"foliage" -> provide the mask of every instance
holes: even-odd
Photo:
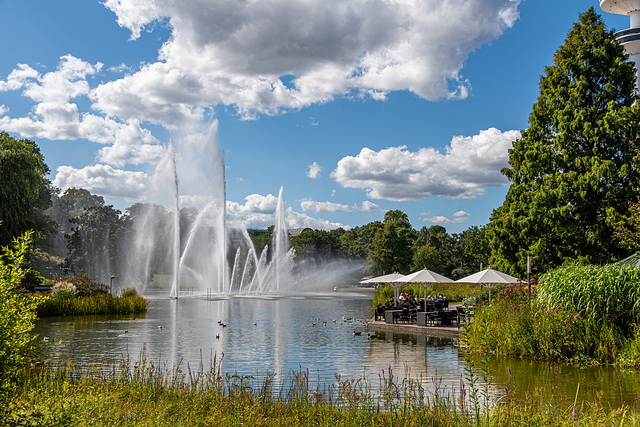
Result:
[[[511,183],[503,205],[492,212],[490,227],[492,255],[491,266],[512,274],[524,272],[527,254],[531,254],[534,275],[563,264],[564,260],[581,258],[595,264],[620,259],[626,253],[611,236],[615,217],[628,216],[628,201],[634,196],[639,172],[633,165],[635,153],[633,147],[640,131],[640,105],[635,104],[635,71],[613,33],[607,29],[592,7],[582,14],[567,35],[564,43],[555,53],[553,65],[546,67],[540,82],[540,94],[529,118],[529,127],[509,150],[509,166],[502,171]]]
[[[121,289],[121,297],[127,298],[126,297],[138,296],[138,292],[136,288],[134,287],[125,287]]]
[[[99,280],[107,280],[112,274],[111,269],[118,265],[118,237],[123,227],[120,211],[115,210],[112,205],[107,206],[89,207],[78,217],[73,218],[71,222],[75,225],[68,237],[68,245],[69,253],[67,261],[74,271],[84,271],[90,276]]]
[[[54,224],[44,212],[50,205],[50,183],[45,177],[49,171],[39,148],[34,141],[25,139],[21,140],[16,140],[0,130],[0,184],[0,221],[4,224],[0,230],[0,248],[9,245],[14,237],[18,237],[28,230],[35,230],[34,237],[43,238],[54,229]]]
[[[75,287],[77,296],[80,297],[91,296],[109,293],[109,287],[92,279],[85,272],[81,271],[78,275],[63,275],[55,276],[55,281],[60,282],[67,282],[71,284]]]
[[[76,287],[72,283],[66,282],[56,282],[52,288],[50,294],[50,299],[53,301],[59,301],[69,299],[75,297],[77,292]]]
[[[420,380],[409,378],[400,381],[390,368],[380,374],[380,389],[374,393],[366,379],[345,380],[336,375],[336,383],[314,386],[309,371],[292,372],[279,384],[274,381],[274,373],[259,380],[251,376],[223,374],[215,364],[208,371],[190,370],[188,376],[178,370],[166,371],[147,361],[141,361],[132,367],[124,362],[118,369],[87,372],[71,366],[49,369],[25,371],[9,405],[0,408],[0,418],[14,425],[62,426],[71,425],[181,426],[208,425],[241,426],[298,426],[302,425],[355,427],[380,426],[437,426],[441,427],[502,426],[568,426],[637,425],[640,420],[633,407],[623,406],[618,410],[607,410],[596,400],[576,407],[573,396],[565,396],[558,408],[545,404],[543,392],[532,391],[530,396],[514,396],[508,399],[498,398],[493,405],[472,407],[464,398],[464,383],[459,398],[443,386],[437,386],[434,392],[424,391]]]
[[[412,243],[414,232],[406,214],[398,210],[387,211],[384,218],[383,227],[376,232],[373,247],[369,255],[369,259],[372,263],[372,274],[386,274],[397,272],[404,274],[408,274],[411,269],[411,261],[413,256]]]
[[[131,314],[142,313],[147,310],[147,300],[140,296],[136,295],[131,295],[119,297],[114,297],[108,294],[104,294],[86,297],[79,297],[63,299],[57,299],[51,298],[38,307],[38,316],[42,317],[59,316],[103,314]]]
[[[539,283],[538,294],[538,300],[542,308],[553,310],[558,309],[618,328],[626,335],[630,334],[634,323],[639,322],[640,314],[640,268],[631,265],[621,264],[613,264],[604,266],[586,265],[581,265],[574,263],[569,263],[542,276]]]
[[[576,361],[636,367],[640,367],[640,330],[637,325],[637,298],[640,270],[631,266],[614,265],[602,267],[569,264],[542,276],[536,294],[529,300],[526,284],[513,284],[494,294],[491,306],[477,307],[473,322],[468,326],[466,332],[468,344],[473,348],[495,353],[564,361]]]
[[[32,331],[36,317],[36,308],[43,299],[19,292],[18,288],[26,271],[23,267],[25,254],[31,242],[32,232],[26,232],[23,236],[14,239],[12,250],[5,246],[4,253],[0,257],[0,401],[17,369],[27,364],[31,358],[36,355],[37,349]]]

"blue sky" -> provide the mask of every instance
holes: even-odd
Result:
[[[169,143],[175,148],[182,206],[203,204],[214,192],[218,149],[224,153],[228,219],[232,223],[261,228],[272,224],[279,187],[284,187],[288,226],[320,228],[353,227],[382,219],[388,209],[404,210],[415,229],[440,223],[452,234],[488,222],[491,211],[502,204],[509,183],[498,172],[506,163],[510,144],[528,124],[528,117],[538,94],[538,80],[579,14],[594,5],[609,27],[618,30],[629,27],[629,17],[602,13],[598,1],[564,0],[441,0],[379,2],[360,0],[191,1],[173,0],[0,0],[2,54],[0,58],[0,128],[13,136],[37,141],[51,170],[50,178],[59,188],[82,187],[99,194],[121,211],[137,201],[160,201],[170,188],[162,179]]]

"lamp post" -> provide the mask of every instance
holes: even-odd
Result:
[[[115,277],[114,275],[111,275],[110,280],[110,295],[112,295],[112,289],[113,281]]]

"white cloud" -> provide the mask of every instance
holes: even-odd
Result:
[[[350,206],[331,202],[321,202],[315,201],[308,199],[306,199],[300,202],[300,206],[304,212],[309,211],[316,213],[327,213],[343,211],[349,211],[351,210]]]
[[[232,227],[237,227],[256,228],[263,229],[275,223],[275,213],[277,202],[277,196],[270,194],[265,196],[257,194],[253,194],[246,197],[244,204],[231,201],[226,201],[227,213],[227,223]],[[287,208],[285,214],[287,227],[292,228],[308,228],[329,230],[341,227],[349,230],[349,227],[339,223],[326,220],[313,218],[303,213],[296,212],[291,208]]]
[[[448,218],[444,216],[439,216],[427,217],[428,213],[422,213],[421,216],[423,221],[428,222],[442,224],[455,224],[464,223],[470,216],[470,214],[464,211],[456,211],[452,216],[452,218]]]
[[[162,108],[171,109],[181,105],[232,105],[247,118],[255,117],[255,113],[276,114],[286,109],[296,109],[352,93],[361,93],[381,101],[392,91],[407,90],[429,100],[465,98],[471,85],[461,74],[462,66],[471,52],[498,37],[517,20],[520,0],[489,0],[409,1],[373,2],[366,0],[310,0],[303,2],[292,0],[276,0],[268,2],[226,2],[166,0],[107,0],[103,4],[115,14],[119,25],[130,30],[132,39],[139,38],[143,29],[152,29],[156,23],[167,24],[172,34],[159,51],[160,62],[148,65],[121,80],[103,84],[94,92],[95,107],[108,114],[118,114],[122,119],[155,117],[155,120],[171,122],[171,116]],[[190,114],[188,107],[181,113]]]
[[[74,187],[79,188],[83,188],[94,194],[100,195],[108,199],[132,201],[146,200],[145,193],[150,183],[150,178],[144,172],[134,172],[115,169],[107,165],[94,165],[78,169],[68,166],[62,166],[58,167],[56,176],[52,183],[63,190]]]
[[[363,211],[375,211],[378,207],[379,209],[379,205],[376,204],[369,201],[363,201],[360,210]]]
[[[309,168],[306,174],[306,176],[312,179],[315,179],[319,177],[321,172],[322,168],[317,162],[314,162],[308,166]]]
[[[493,127],[472,137],[455,136],[443,152],[430,148],[423,148],[416,152],[407,151],[406,146],[392,147],[377,152],[365,147],[356,157],[349,156],[341,159],[331,176],[344,187],[364,189],[369,198],[396,201],[413,201],[431,197],[462,198],[473,198],[484,194],[484,187],[503,187],[509,183],[500,172],[501,168],[507,166],[508,156],[508,149],[512,147],[512,142],[520,136],[520,131],[501,132]]]
[[[99,63],[92,65],[71,55],[66,55],[61,58],[56,70],[43,75],[25,64],[18,64],[18,68],[10,73],[6,81],[0,81],[0,91],[17,90],[24,88],[23,95],[37,102],[46,103],[65,103],[72,99],[89,93],[90,87],[86,80],[87,76],[93,75],[101,70],[103,64]]]

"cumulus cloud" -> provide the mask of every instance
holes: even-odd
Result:
[[[315,201],[308,199],[306,199],[302,201],[301,200],[300,205],[303,211],[311,211],[315,213],[326,213],[342,211],[350,211],[351,209],[349,205],[341,204],[330,202],[321,202]]]
[[[404,146],[386,148],[377,152],[364,147],[358,155],[345,157],[339,161],[337,167],[330,175],[344,187],[363,189],[369,198],[396,201],[413,201],[436,196],[450,198],[473,198],[484,194],[484,187],[503,187],[509,183],[499,171],[507,165],[508,157],[508,149],[512,147],[512,142],[520,136],[520,131],[502,132],[495,128],[491,128],[471,137],[456,136],[443,152],[430,148],[424,148],[412,153]]]
[[[232,227],[237,227],[256,228],[263,229],[275,223],[275,213],[277,202],[277,196],[270,194],[265,196],[257,194],[251,194],[245,198],[245,204],[231,201],[226,201],[227,217],[227,222]],[[348,230],[349,227],[337,222],[332,222],[327,220],[314,218],[302,213],[296,212],[291,208],[287,208],[285,214],[287,227],[292,228],[308,228],[328,230],[342,227]]]
[[[314,162],[308,166],[308,170],[306,174],[307,177],[314,179],[318,178],[322,169],[322,167],[316,162]]]
[[[99,164],[78,169],[68,166],[62,166],[58,167],[56,176],[52,183],[63,190],[74,187],[79,188],[83,188],[94,194],[101,195],[107,199],[133,201],[145,200],[145,191],[149,185],[150,177],[142,172],[125,171],[112,168],[111,166]]]
[[[304,212],[309,211],[316,213],[347,212],[354,211],[373,211],[379,207],[378,205],[369,201],[363,201],[359,207],[356,203],[352,206],[348,205],[325,201],[326,202],[315,201],[308,198],[300,202],[301,207]]]
[[[452,223],[455,224],[464,223],[469,218],[470,214],[464,211],[457,211],[452,215],[452,219],[444,216],[436,216],[428,217],[428,213],[422,213],[421,216],[423,221],[428,222],[442,224],[448,224]]]
[[[169,119],[162,110],[162,106],[223,104],[235,106],[240,114],[250,118],[257,113],[276,114],[286,109],[296,109],[349,94],[362,94],[382,101],[390,91],[408,90],[428,100],[463,98],[469,93],[470,84],[460,72],[470,52],[498,37],[517,20],[520,0],[476,0],[371,2],[367,0],[311,0],[303,2],[284,0],[265,2],[216,2],[197,0],[186,3],[180,0],[105,0],[104,5],[114,13],[119,25],[130,30],[132,39],[136,40],[144,29],[151,30],[158,22],[169,27],[171,35],[161,48],[158,61],[121,80],[103,84],[94,93],[95,106],[108,114],[119,114],[124,120],[134,114]]]

